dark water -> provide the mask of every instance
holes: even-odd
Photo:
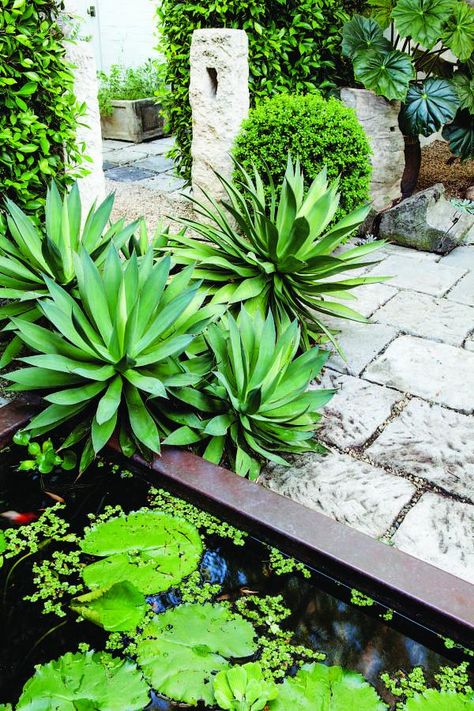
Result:
[[[378,617],[384,610],[379,606],[360,608],[349,604],[350,590],[314,572],[311,580],[297,574],[278,576],[270,573],[267,565],[268,549],[254,539],[249,539],[243,547],[237,547],[227,540],[213,536],[207,538],[201,565],[202,576],[210,582],[222,584],[222,594],[234,598],[247,588],[265,595],[281,594],[292,613],[287,623],[295,636],[295,642],[325,653],[329,664],[337,664],[360,673],[373,684],[388,703],[393,701],[379,680],[381,671],[392,673],[401,669],[407,672],[417,665],[424,667],[428,680],[443,665],[460,660],[457,651],[448,651],[434,635],[414,627],[406,635],[406,621],[396,615],[388,625]],[[103,649],[108,635],[90,622],[77,623],[73,614],[58,629],[52,629],[62,621],[52,615],[44,616],[37,605],[22,600],[23,596],[31,592],[31,566],[37,555],[18,564],[5,595],[2,589],[12,561],[7,561],[1,574],[0,702],[16,702],[23,685],[33,672],[35,664],[42,664],[69,651],[76,651],[79,642],[86,642],[96,649]],[[17,471],[18,460],[25,455],[25,449],[13,447],[3,454],[0,475],[0,511],[38,511],[55,503],[46,492],[63,496],[67,505],[67,517],[74,531],[80,532],[88,522],[87,513],[100,513],[107,504],[119,504],[128,511],[144,506],[150,484],[138,470],[132,478],[122,478],[110,463],[93,467],[77,481],[75,473],[59,472],[47,476]],[[158,611],[179,603],[179,590],[153,598],[154,608]],[[180,708],[154,695],[149,709],[169,710]],[[12,525],[7,519],[0,517],[0,528]]]

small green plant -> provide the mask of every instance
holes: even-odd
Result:
[[[192,229],[206,241],[201,241],[181,235],[173,235],[169,241],[169,247],[177,264],[197,264],[195,278],[201,278],[214,295],[213,303],[226,302],[233,304],[248,302],[266,312],[270,309],[277,324],[297,318],[301,326],[304,347],[323,334],[331,339],[331,331],[323,324],[326,315],[366,322],[366,318],[338,300],[355,298],[349,293],[359,285],[381,281],[374,277],[351,277],[350,272],[368,265],[364,258],[382,246],[380,242],[372,242],[335,254],[335,250],[342,245],[367,216],[370,207],[364,205],[334,224],[333,220],[339,205],[338,180],[328,185],[325,169],[320,172],[307,190],[299,162],[293,163],[290,157],[280,191],[273,187],[270,201],[266,197],[263,179],[256,168],[253,179],[242,167],[238,168],[240,178],[231,183],[220,177],[228,197],[221,207],[213,199],[206,203],[193,200],[197,214],[205,218],[202,222],[182,218],[181,222]]]
[[[371,150],[366,135],[353,110],[334,97],[327,99],[318,94],[283,94],[263,101],[250,111],[249,117],[244,121],[233,150],[233,155],[250,175],[256,167],[264,183],[267,197],[271,198],[273,183],[279,185],[284,177],[286,160],[289,154],[298,159],[304,172],[307,188],[325,166],[329,181],[339,180],[340,199],[335,216],[337,220],[369,201],[370,176],[372,171],[370,158]],[[237,170],[236,179],[241,180]]]
[[[345,55],[352,59],[356,78],[368,89],[390,100],[400,100],[402,104],[399,121],[402,132],[410,137],[427,136],[441,129],[454,155],[464,159],[474,158],[474,76],[473,72],[474,34],[474,10],[463,0],[372,0],[373,17],[355,16],[344,25],[342,49]],[[454,63],[445,58],[448,50],[455,56]],[[391,26],[390,40],[384,34],[384,30]]]
[[[208,368],[208,358],[193,358],[191,363],[183,354],[198,333],[208,324],[210,313],[219,314],[215,307],[199,308],[205,296],[197,294],[199,284],[189,284],[193,272],[185,270],[169,281],[170,260],[167,256],[154,264],[152,249],[139,261],[134,254],[129,261],[122,261],[115,248],[111,246],[101,274],[85,250],[74,259],[78,282],[77,300],[51,279],[45,277],[49,298],[40,300],[39,307],[51,329],[17,318],[13,319],[18,336],[38,354],[20,359],[29,367],[5,374],[12,383],[11,390],[42,390],[49,405],[23,429],[38,436],[80,416],[80,421],[62,446],[67,447],[87,437],[80,464],[80,472],[85,469],[119,426],[122,451],[129,455],[137,445],[147,451],[160,452],[160,421],[167,435],[170,430],[154,401],[156,397],[164,401],[173,388],[196,385]]]
[[[278,688],[274,683],[267,680],[263,675],[261,667],[258,663],[251,662],[240,666],[235,666],[219,672],[214,679],[214,693],[219,708],[231,711],[260,711],[266,707],[267,702],[278,697]]]
[[[149,59],[145,64],[136,68],[127,68],[116,64],[111,66],[109,73],[99,72],[99,79],[100,83],[98,95],[100,115],[104,117],[111,116],[113,112],[112,100],[135,100],[154,97],[161,88],[166,70],[166,65]]]
[[[28,433],[19,431],[14,435],[13,440],[15,444],[28,447],[28,453],[34,458],[30,459],[25,459],[20,462],[19,471],[38,471],[43,474],[49,474],[54,468],[59,467],[66,471],[74,469],[76,465],[76,454],[71,450],[67,450],[59,454],[55,449],[51,439],[47,439],[41,444],[38,442],[32,442],[31,437]]]

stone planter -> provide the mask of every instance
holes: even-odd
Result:
[[[396,101],[390,102],[368,90],[351,88],[342,88],[341,93],[341,99],[345,105],[354,109],[360,122],[366,133],[372,149],[372,175],[370,191],[374,210],[379,211],[390,206],[393,202],[401,198],[401,181],[405,166],[405,142],[398,124],[398,116],[400,109],[400,103]]]
[[[165,135],[164,126],[164,119],[161,113],[161,108],[154,98],[146,98],[135,100],[115,100],[111,102],[114,110],[112,115],[108,117],[101,117],[102,138],[114,139],[139,143],[145,140],[159,137]]]

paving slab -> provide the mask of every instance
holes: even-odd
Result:
[[[474,411],[474,354],[465,349],[410,336],[400,336],[388,346],[387,350],[368,367],[364,374],[364,379],[394,388],[403,392],[407,392],[448,407],[470,414]]]
[[[315,387],[338,388],[337,392],[325,407],[323,425],[318,434],[319,438],[342,449],[361,446],[374,434],[376,430],[391,414],[393,405],[403,397],[401,393],[357,378],[332,371],[326,370],[321,383]]]
[[[450,300],[460,303],[474,306],[474,271],[467,273],[447,294],[446,297]]]
[[[469,582],[474,584],[474,505],[462,503],[434,493],[426,493],[408,513],[392,539],[396,547],[408,553]]]
[[[440,260],[440,264],[459,267],[465,269],[474,270],[474,246],[460,246],[451,251],[451,252]]]
[[[139,145],[145,150],[148,155],[155,155],[164,154],[170,150],[175,144],[175,140],[174,137],[167,137],[145,142]]]
[[[390,286],[418,291],[436,296],[442,296],[466,273],[466,269],[442,264],[424,259],[395,255],[390,255],[383,262],[370,270],[370,276],[392,276],[389,282]]]
[[[415,398],[411,400],[399,416],[390,423],[366,451],[376,465],[383,466],[387,465],[409,474],[423,478],[453,494],[474,500],[474,418]]]
[[[325,323],[340,333],[336,337],[345,356],[346,360],[336,353],[331,356],[328,365],[331,369],[352,375],[359,375],[364,369],[387,345],[397,335],[397,331],[392,327],[382,324],[369,324],[339,319],[326,319]]]
[[[167,158],[163,155],[154,155],[143,159],[137,160],[134,164],[135,167],[150,170],[156,173],[163,173],[168,171],[172,171],[174,167],[174,163],[172,159]]]
[[[398,293],[396,288],[384,284],[368,284],[357,288],[353,293],[357,296],[357,300],[353,304],[353,308],[364,316],[368,318],[378,309]]]
[[[161,173],[140,183],[144,187],[153,190],[169,193],[184,189],[185,185],[185,181],[181,178],[169,173]]]
[[[132,145],[129,142],[112,139],[103,139],[103,146],[104,150],[111,150],[129,147]]]
[[[142,181],[155,175],[152,171],[146,170],[141,168],[137,168],[133,166],[124,166],[110,169],[105,172],[105,177],[110,180],[122,182],[135,182]]]
[[[399,245],[387,243],[383,246],[381,251],[384,256],[399,256],[417,259],[421,261],[438,262],[440,259],[440,255],[435,253],[427,252]]]
[[[372,319],[392,326],[405,333],[458,346],[462,345],[466,337],[474,328],[474,308],[470,306],[459,304],[445,298],[437,299],[429,295],[409,290],[404,290],[399,292],[387,303],[375,312]]]
[[[287,468],[278,466],[268,467],[260,478],[260,482],[269,488],[310,508],[318,511],[374,537],[380,537],[389,529],[403,507],[409,502],[415,491],[415,487],[405,479],[388,474],[383,470],[341,454],[331,453],[325,456],[311,454],[296,458],[293,464]]]
[[[126,147],[108,152],[105,157],[107,162],[117,166],[121,166],[133,163],[142,159],[145,159],[147,155],[146,151],[140,148],[136,148],[133,146],[127,145]]]

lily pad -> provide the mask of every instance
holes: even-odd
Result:
[[[81,548],[84,553],[105,558],[85,567],[82,572],[86,585],[92,589],[99,587],[110,587],[118,582],[129,581],[143,594],[150,594],[164,591],[176,584],[196,569],[202,552],[202,540],[195,526],[185,520],[159,512],[135,512],[130,514],[116,517],[92,527],[80,543]]]
[[[185,604],[159,615],[145,627],[142,638],[137,643],[137,662],[154,688],[172,699],[195,705],[201,700],[211,706],[214,702],[213,679],[216,674],[229,666],[228,659],[248,657],[256,651],[255,631],[252,625],[240,616],[232,613],[222,605],[207,603],[203,605],[197,604]]]
[[[109,588],[100,588],[74,598],[70,604],[71,609],[83,618],[92,622],[108,631],[127,631],[135,629],[143,620],[147,609],[147,605],[143,594],[133,585],[126,580],[115,584]]]
[[[135,664],[129,661],[116,658],[107,653],[95,653],[91,651],[86,653],[68,653],[56,660],[37,667],[35,673],[25,684],[16,711],[92,711],[116,711],[121,708],[130,711],[141,711],[149,702],[149,688]]]
[[[338,666],[326,666],[322,664],[304,665],[293,678],[287,678],[281,687],[277,699],[269,703],[270,711],[288,711],[294,709],[300,711],[354,711],[386,711],[387,707],[380,699],[375,690],[360,674],[347,671]]]
[[[217,674],[214,681],[214,692],[219,708],[229,711],[260,711],[266,708],[269,700],[275,699],[278,695],[278,687],[274,682],[265,679],[260,664],[256,662],[251,662],[246,664],[232,667]]]
[[[405,707],[405,711],[474,711],[474,695],[469,696],[452,692],[444,692],[431,689],[426,691],[422,694],[417,694],[408,700]]]

